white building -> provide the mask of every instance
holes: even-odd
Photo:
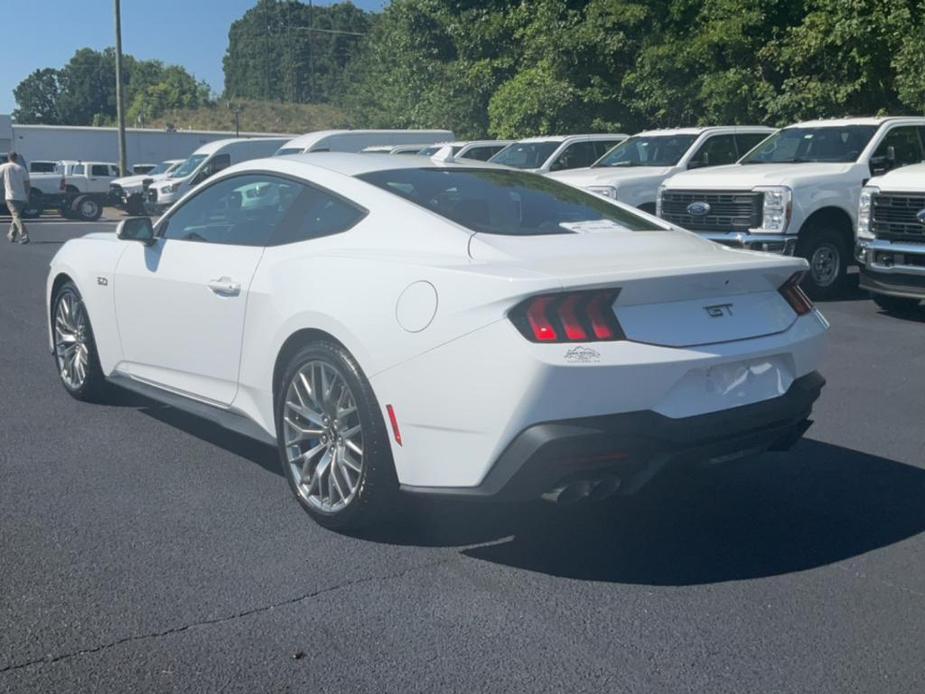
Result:
[[[111,127],[97,127],[42,125],[22,125],[11,122],[11,116],[0,114],[0,152],[15,151],[23,155],[26,161],[41,160],[77,160],[118,161],[118,129]],[[236,136],[234,132],[181,130],[171,131],[154,129],[126,128],[126,155],[128,167],[141,163],[155,163],[168,159],[185,158],[200,146],[212,141]],[[266,136],[271,135],[295,137],[287,134],[243,132],[238,137]]]

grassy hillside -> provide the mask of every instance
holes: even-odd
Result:
[[[240,108],[240,130],[252,132],[301,133],[323,129],[347,127],[347,119],[344,113],[335,107],[322,104],[300,104],[238,100],[234,104]],[[227,102],[218,102],[213,105],[196,109],[171,110],[159,117],[146,122],[145,127],[163,128],[171,125],[180,130],[211,130],[234,131],[235,127],[234,114]]]

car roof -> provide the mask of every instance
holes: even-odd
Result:
[[[295,148],[306,149],[328,137],[340,135],[390,135],[398,133],[405,134],[411,133],[418,134],[427,139],[433,136],[447,135],[452,136],[452,132],[447,130],[409,129],[362,129],[358,130],[344,129],[330,129],[311,132],[289,139],[284,148]],[[395,145],[404,143],[391,143]]]
[[[925,122],[925,118],[912,116],[880,116],[878,117],[854,117],[810,120],[796,123],[786,126],[787,128],[796,127],[840,127],[856,125],[868,125],[879,126],[886,122],[896,120],[908,120]]]
[[[618,137],[625,138],[629,137],[623,133],[577,133],[579,134],[540,136],[520,139],[515,141],[514,144],[527,143],[550,142],[564,142],[569,139],[580,138],[608,139]]]
[[[257,166],[271,162],[289,162],[323,168],[333,172],[348,176],[357,176],[371,172],[402,169],[443,168],[467,168],[511,170],[507,167],[480,161],[439,161],[431,158],[416,155],[397,157],[388,154],[372,153],[316,152],[277,156],[270,159],[261,159],[245,162],[242,168],[247,169],[248,165]]]
[[[642,136],[662,136],[685,135],[699,135],[708,131],[733,133],[740,132],[746,133],[751,132],[763,132],[772,133],[775,129],[767,126],[753,125],[737,125],[735,126],[723,125],[717,126],[705,126],[674,128],[657,129],[642,131],[634,134],[633,137]]]

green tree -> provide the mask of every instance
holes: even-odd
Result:
[[[76,125],[108,125],[116,120],[115,75],[115,54],[111,47],[101,51],[85,48],[77,51],[68,63],[58,71],[50,68],[35,71],[19,84],[14,91],[18,106],[15,113],[18,123],[50,123]],[[143,110],[151,118],[169,109],[195,108],[209,102],[209,90],[206,84],[199,82],[182,67],[164,65],[159,61],[140,61],[126,54],[123,61],[123,74],[128,122],[133,123]]]
[[[910,30],[922,31],[921,6],[918,0],[812,0],[802,21],[767,46],[763,54],[783,78],[777,93],[766,100],[765,105],[771,119],[780,123],[806,118],[860,114],[901,113],[908,110],[899,96],[895,62],[900,61],[914,73],[905,72],[902,87],[906,96],[914,102],[917,88],[914,70],[922,65],[920,55],[909,54],[921,49]]]
[[[223,60],[225,79],[225,97],[303,102],[328,102],[336,92],[346,66],[354,54],[363,36],[369,31],[372,21],[371,16],[349,3],[340,3],[329,6],[309,6],[295,0],[259,0],[257,4],[231,25],[229,32],[229,45]]]
[[[58,100],[60,91],[58,70],[50,68],[36,70],[21,82],[14,90],[14,94],[18,107],[12,114],[16,122],[25,123],[48,124],[57,124],[61,122],[61,118],[58,108]]]

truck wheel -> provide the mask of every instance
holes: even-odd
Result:
[[[87,222],[95,221],[99,219],[102,213],[102,207],[97,200],[88,195],[80,195],[72,202],[71,209],[79,220]]]
[[[872,297],[875,304],[886,312],[899,314],[908,313],[915,309],[919,305],[919,300],[914,298],[900,297],[878,294],[873,294]]]
[[[810,266],[802,284],[811,298],[819,300],[833,299],[844,293],[847,280],[847,267],[851,259],[841,234],[831,229],[810,229],[808,234],[797,243],[797,255],[806,259]]]

